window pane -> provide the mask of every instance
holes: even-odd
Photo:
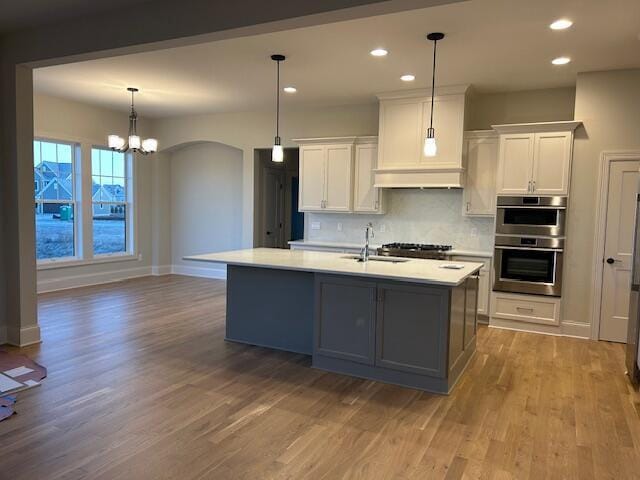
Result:
[[[36,206],[35,218],[36,216],[36,257],[38,260],[55,258],[72,257],[75,255],[74,248],[74,213],[72,204],[44,203],[38,203]]]
[[[120,177],[125,177],[125,157],[123,153],[113,153],[113,176]]]
[[[67,144],[57,144],[57,161],[61,163],[71,163],[72,159],[72,155],[71,146]]]
[[[38,167],[39,166],[41,161],[40,152],[40,143],[42,143],[38,141],[34,141],[34,167]]]
[[[100,174],[103,176],[109,176],[113,175],[112,160],[112,152],[110,151],[100,150]]]
[[[47,162],[57,162],[57,151],[55,143],[46,142],[42,141],[41,144],[41,149],[42,161]]]
[[[97,176],[101,175],[100,174],[100,151],[96,149],[92,149],[91,155],[92,161],[92,175]]]
[[[94,254],[122,253],[126,252],[126,205],[120,205],[93,203],[93,244]]]

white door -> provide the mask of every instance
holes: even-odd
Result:
[[[359,212],[374,212],[378,211],[380,190],[374,187],[375,170],[377,161],[377,145],[373,144],[363,144],[361,145],[356,145],[355,164],[354,195],[354,211]]]
[[[284,231],[283,226],[284,220],[283,216],[284,212],[284,172],[273,169],[265,169],[263,176],[263,219],[262,246],[270,248],[284,248]]]
[[[570,169],[572,150],[572,132],[552,132],[548,133],[535,133],[533,168],[533,192],[542,195],[567,195],[569,188]]]
[[[324,203],[325,177],[325,147],[320,145],[301,146],[299,155],[300,171],[299,211],[305,211],[322,210]]]
[[[635,211],[639,177],[640,161],[613,161],[610,168],[606,220],[605,248],[603,267],[602,299],[599,338],[605,340],[626,343],[627,333],[632,257],[632,247],[635,222]]]
[[[488,137],[486,138],[469,138],[466,143],[467,164],[466,183],[464,191],[464,213],[468,215],[495,215],[496,175],[498,152],[498,137]]]
[[[324,211],[350,211],[351,209],[353,158],[353,145],[326,145],[325,203]]]
[[[498,194],[507,195],[520,195],[530,193],[530,183],[532,174],[534,145],[534,134],[502,134],[500,140],[497,188]]]

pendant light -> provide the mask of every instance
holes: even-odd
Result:
[[[157,152],[158,143],[156,139],[150,138],[143,140],[137,133],[137,113],[134,106],[134,94],[139,91],[138,88],[130,87],[126,89],[131,93],[131,111],[129,117],[128,139],[127,140],[117,135],[108,135],[108,147],[114,151],[123,152],[133,151],[137,153],[146,154]]]
[[[434,32],[427,35],[427,39],[433,42],[434,45],[433,50],[433,59],[432,82],[431,104],[430,121],[430,125],[427,130],[424,145],[424,155],[428,157],[434,157],[437,153],[437,148],[435,135],[435,131],[433,127],[434,98],[435,90],[436,55],[437,49],[437,42],[443,39],[445,35],[439,32]]]
[[[278,163],[283,163],[283,148],[281,144],[281,139],[279,135],[279,124],[280,102],[279,100],[280,96],[280,62],[284,61],[286,57],[280,54],[275,54],[271,56],[272,60],[276,62],[277,66],[277,84],[276,107],[276,134],[272,151],[272,161]]]

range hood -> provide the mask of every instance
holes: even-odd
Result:
[[[434,102],[434,125],[437,133],[438,151],[435,157],[427,157],[423,155],[424,136],[428,127],[431,104],[431,89],[425,89],[386,93],[378,95],[380,101],[378,165],[375,171],[375,186],[379,188],[464,188],[463,144],[466,96],[469,85],[436,87]]]

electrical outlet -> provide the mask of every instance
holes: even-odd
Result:
[[[342,232],[343,230],[343,224],[340,222],[338,222],[337,225],[337,230],[338,232]]]
[[[319,222],[311,222],[311,230],[320,230],[321,228],[321,223]]]
[[[387,227],[386,224],[380,224],[379,228],[379,232],[381,233],[385,233],[387,231]]]
[[[473,237],[477,237],[478,235],[478,229],[476,228],[472,228],[470,232],[470,236]]]

